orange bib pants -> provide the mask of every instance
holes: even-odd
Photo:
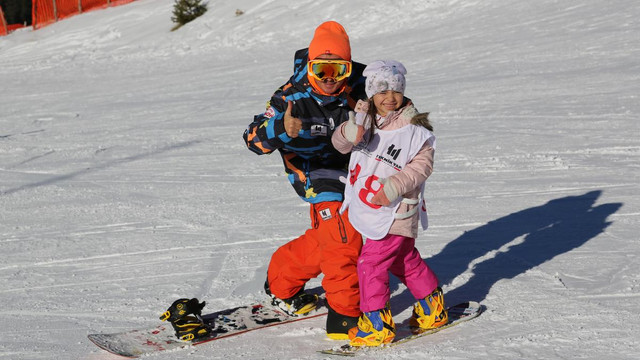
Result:
[[[359,286],[357,272],[357,260],[362,247],[362,237],[349,222],[347,212],[341,215],[338,213],[342,202],[324,202],[310,205],[311,228],[301,236],[287,243],[276,250],[271,259],[268,270],[268,279],[271,292],[278,298],[285,299],[292,297],[311,279],[323,273],[324,277],[322,283],[330,307],[338,313],[347,316],[356,317],[360,315],[359,300]]]

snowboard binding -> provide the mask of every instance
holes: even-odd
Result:
[[[187,341],[192,341],[206,336],[210,334],[211,330],[204,322],[201,316],[201,312],[206,303],[204,302],[200,303],[197,298],[188,299],[184,298],[176,300],[160,317],[161,321],[169,321],[172,325],[179,339]]]

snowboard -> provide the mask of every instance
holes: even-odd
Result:
[[[177,338],[171,323],[165,323],[151,328],[104,334],[89,334],[88,338],[99,347],[111,353],[125,357],[134,358],[159,352],[187,347],[242,334],[251,331],[268,327],[294,322],[326,315],[326,309],[320,310],[316,309],[306,316],[298,317],[290,316],[268,304],[255,303],[250,305],[223,310],[202,316],[203,320],[212,330],[208,336],[190,341],[184,341]]]
[[[419,332],[415,332],[410,329],[408,325],[404,325],[397,326],[396,336],[393,342],[379,347],[353,347],[347,344],[337,348],[329,349],[318,351],[323,354],[346,356],[354,356],[359,353],[372,352],[393,347],[443,330],[457,325],[472,319],[480,315],[484,309],[482,305],[473,301],[464,302],[448,308],[448,312],[449,320],[447,324],[438,328],[425,330]]]

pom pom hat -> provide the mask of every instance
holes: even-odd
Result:
[[[404,66],[399,62],[391,60],[377,60],[368,65],[363,71],[363,75],[366,76],[365,89],[366,93],[369,98],[380,92],[388,90],[399,92],[404,94],[406,83],[404,76],[407,72]]]
[[[334,21],[327,21],[318,26],[315,31],[314,36],[309,46],[309,60],[316,59],[319,55],[328,54],[336,55],[345,60],[351,60],[351,53],[349,37],[342,25]]]

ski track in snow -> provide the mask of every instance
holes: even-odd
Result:
[[[0,257],[0,359],[113,359],[86,339],[87,334],[154,326],[160,313],[179,297],[199,297],[210,312],[261,300],[269,257],[276,248],[307,230],[309,209],[291,190],[278,155],[256,157],[246,149],[240,136],[254,115],[262,111],[269,96],[290,74],[294,50],[307,46],[316,25],[331,18],[344,24],[351,38],[353,59],[366,63],[391,56],[407,66],[407,94],[422,111],[430,111],[438,140],[434,171],[425,188],[431,227],[417,238],[417,248],[439,276],[449,303],[472,299],[486,305],[486,312],[467,324],[376,354],[378,359],[513,359],[636,358],[640,351],[640,266],[637,230],[640,223],[640,123],[639,8],[634,0],[512,3],[507,1],[405,0],[395,2],[238,0],[232,3],[211,3],[205,16],[170,33],[173,0],[139,0],[130,4],[76,16],[39,30],[21,29],[0,39]],[[324,318],[315,318],[152,357],[160,359],[324,359],[315,351],[337,345],[324,337]],[[405,287],[392,277],[392,311],[398,324],[408,319],[414,299]],[[321,293],[321,279],[312,279],[307,289]]]

